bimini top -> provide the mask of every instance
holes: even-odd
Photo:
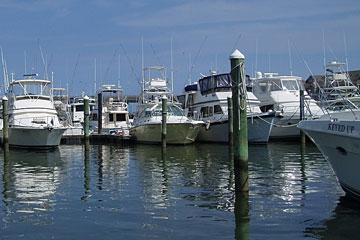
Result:
[[[207,94],[212,92],[221,91],[227,91],[231,90],[232,82],[231,75],[228,73],[224,74],[221,74],[208,76],[203,78],[199,80],[199,83],[201,94]]]

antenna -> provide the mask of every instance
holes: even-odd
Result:
[[[256,38],[256,44],[255,59],[255,72],[254,77],[256,77],[256,75],[258,68],[257,70],[258,65],[257,67],[258,61],[258,38]]]
[[[94,92],[96,96],[97,87],[96,85],[97,83],[97,69],[96,58],[94,58]]]
[[[191,67],[192,69],[191,64],[191,54],[189,54],[189,77],[188,75],[189,80],[189,84],[190,86],[192,81],[191,80]]]
[[[345,57],[346,69],[348,75],[349,73],[348,64],[347,49],[346,37],[345,32],[343,32],[344,42],[345,53]]]
[[[24,74],[28,74],[26,72],[27,67],[26,65],[27,61],[26,63],[27,58],[26,60],[27,55],[26,57],[26,51],[24,51]]]
[[[323,44],[323,62],[324,72],[324,76],[326,76],[326,61],[325,48],[325,42],[324,29],[322,30]],[[326,82],[326,77],[325,78],[325,84]]]
[[[45,74],[45,79],[48,80],[47,64],[44,57],[42,49],[39,43],[39,47],[41,54],[42,60],[43,62]]]
[[[120,81],[121,81],[120,77],[121,71],[121,57],[119,52],[118,59],[118,88],[121,88]]]
[[[145,89],[145,83],[144,68],[144,53],[143,40],[143,36],[142,39],[142,99],[143,103],[145,99],[144,98],[144,93],[143,93]]]
[[[289,57],[290,71],[290,75],[293,76],[293,71],[292,67],[291,54],[290,44],[290,40],[288,38],[288,45]]]
[[[1,45],[0,48],[1,54],[2,66],[3,70],[4,84],[4,93],[6,93],[9,85],[8,76],[6,62],[3,55],[3,51]]]
[[[174,79],[173,72],[173,39],[171,36],[171,87],[172,95],[173,95],[173,90],[174,92],[173,85],[173,77]],[[171,97],[173,98],[173,96]]]

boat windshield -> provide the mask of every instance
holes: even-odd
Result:
[[[139,117],[143,117],[158,116],[162,116],[162,106],[161,104],[157,104],[155,108],[152,109],[152,110],[148,108],[141,112]],[[175,105],[169,104],[167,106],[167,115],[170,116],[184,116],[184,111],[179,107]]]
[[[20,82],[17,84],[13,84],[12,87],[12,93],[17,96],[34,95],[39,96],[50,96],[50,85],[45,82],[29,82],[31,83],[24,82]]]
[[[297,80],[284,79],[286,80],[282,80],[282,84],[284,89],[286,89],[290,91],[298,91],[299,89],[298,83]]]

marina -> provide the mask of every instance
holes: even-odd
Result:
[[[1,231],[0,235],[2,239],[45,239],[49,238],[86,239],[90,238],[112,239],[116,238],[137,239],[206,239],[210,236],[214,239],[317,239],[321,238],[348,239],[359,234],[358,226],[360,210],[357,203],[345,196],[329,164],[315,146],[309,143],[303,154],[297,142],[272,142],[265,145],[249,145],[249,201],[236,201],[234,193],[234,175],[232,162],[226,145],[198,143],[186,146],[168,146],[165,153],[157,145],[93,144],[87,149],[84,145],[71,145],[61,144],[57,149],[50,151],[13,149],[0,155],[1,193]]]

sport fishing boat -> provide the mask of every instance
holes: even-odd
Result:
[[[131,124],[128,109],[128,105],[121,93],[123,91],[121,87],[115,88],[115,85],[102,85],[102,88],[97,91],[97,103],[91,112],[90,119],[90,128],[97,131],[99,126],[99,122],[100,120],[98,114],[100,109],[101,115],[101,127],[103,132],[125,136],[129,136],[129,129]]]
[[[280,111],[282,116],[282,117],[273,127],[271,131],[270,138],[285,138],[300,137],[300,131],[297,127],[297,125],[300,120],[300,90],[305,90],[304,89],[301,77],[293,76],[279,76],[278,73],[264,73],[264,77],[261,72],[257,72],[256,77],[257,78],[251,79],[252,92],[253,92],[260,102],[260,108],[263,112],[272,111]],[[312,98],[304,91],[304,118],[317,118],[323,114],[322,110]]]
[[[350,196],[360,201],[360,173],[359,175],[360,163],[360,112],[359,108],[354,110],[346,110],[334,112],[326,114],[315,120],[304,120],[299,123],[299,128],[307,134],[317,146],[329,162],[336,175],[343,190]]]
[[[61,137],[67,128],[61,125],[54,105],[51,89],[51,81],[44,79],[36,79],[37,74],[26,74],[22,80],[12,80],[9,84],[8,99],[9,97],[9,145],[12,146],[28,148],[46,148],[57,147],[60,143]]]
[[[181,109],[180,104],[174,100],[174,97],[172,92],[167,85],[167,81],[164,67],[150,67],[148,68],[144,68],[144,75],[148,76],[147,80],[143,77],[141,97],[137,107],[133,122],[133,126],[130,130],[130,134],[133,139],[139,142],[154,143],[161,143],[162,109],[162,98],[167,98],[167,117],[166,121],[167,131],[166,142],[169,144],[189,144],[195,141],[204,122],[192,120],[185,116],[183,109]],[[151,72],[158,71],[161,75],[160,77],[152,78]]]
[[[214,142],[228,142],[228,111],[227,98],[232,98],[232,90],[231,92],[232,81],[230,73],[220,74],[213,73],[209,76],[205,76],[192,84],[185,86],[184,93],[179,97],[179,101],[181,102],[187,116],[196,120],[200,120],[205,122],[207,125],[201,128],[198,138],[199,141]],[[280,116],[279,112],[274,111],[262,112],[259,107],[259,101],[251,91],[247,91],[247,113],[248,135],[248,141],[252,143],[264,143],[268,142],[272,126],[279,120]]]

